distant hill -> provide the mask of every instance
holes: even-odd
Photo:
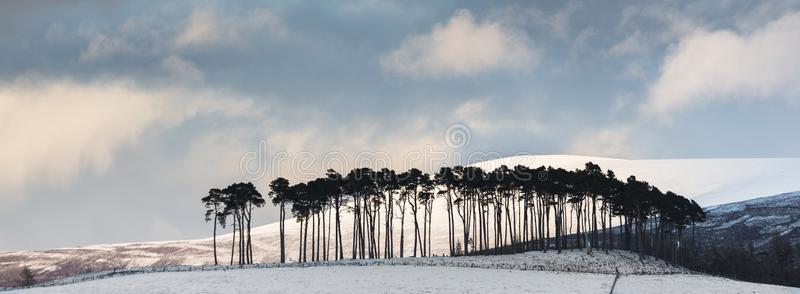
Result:
[[[800,243],[800,191],[759,198],[744,201],[714,206],[706,208],[707,216],[707,221],[697,226],[697,244],[706,247],[736,247],[743,248],[752,245],[755,251],[763,251],[771,238],[776,235],[786,236],[793,244]]]

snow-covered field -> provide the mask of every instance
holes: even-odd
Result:
[[[449,267],[439,266],[373,266],[343,266],[292,268],[249,269],[222,271],[151,273],[119,277],[54,287],[27,289],[19,293],[332,293],[609,293],[613,285],[615,293],[796,293],[797,289],[769,285],[749,283],[698,275],[677,274],[671,275],[622,275],[614,286],[615,274],[578,273]]]
[[[232,271],[146,274],[107,279],[51,288],[39,288],[19,292],[34,293],[302,293],[506,293],[540,292],[545,293],[561,292],[578,293],[608,293],[614,280],[614,275],[576,273],[570,274],[554,272],[534,272],[511,270],[440,267],[392,266],[366,266],[362,267],[340,266],[330,267],[256,269]]]
[[[700,275],[629,275],[627,276],[621,276],[614,288],[614,293],[637,294],[660,293],[758,293],[800,293],[800,289],[773,285],[744,282],[723,278]]]
[[[800,168],[800,159],[689,159],[667,160],[626,160],[596,157],[554,155],[550,156],[516,156],[476,164],[488,170],[504,164],[510,166],[522,164],[534,167],[544,165],[570,169],[581,168],[588,160],[598,164],[604,169],[613,169],[621,179],[633,174],[665,190],[671,190],[697,200],[702,205],[711,205],[800,190]],[[191,240],[100,245],[34,251],[0,252],[0,287],[3,281],[16,279],[22,266],[29,266],[39,277],[50,278],[69,276],[78,273],[127,268],[180,265],[201,265],[213,263],[211,238]],[[261,263],[271,263],[279,260],[279,227],[277,223],[252,228],[255,261]],[[435,205],[432,220],[432,251],[439,256],[448,252],[448,233],[444,201],[438,200]],[[289,261],[296,260],[299,237],[299,225],[289,218],[286,224],[287,257]],[[219,256],[223,263],[230,257],[231,234],[218,235]],[[413,218],[407,214],[405,225],[406,242],[404,248],[407,257],[413,250]],[[342,231],[346,255],[350,251],[351,230],[345,225]],[[344,213],[342,224],[350,224],[353,216]],[[400,229],[400,221],[398,217],[394,221],[397,236]],[[399,253],[399,238],[395,236],[395,254]],[[460,234],[460,226],[456,224],[456,236]]]

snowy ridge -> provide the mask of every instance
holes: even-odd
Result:
[[[776,235],[785,236],[791,243],[800,243],[800,191],[732,203],[706,208],[707,216],[707,221],[697,225],[699,243],[708,247],[729,247],[744,248],[752,245],[755,250],[763,251],[771,238]]]
[[[783,193],[778,195],[766,196],[742,201],[712,206],[704,208],[707,211],[717,213],[727,213],[744,210],[748,206],[765,205],[763,204],[771,203],[774,205],[781,205],[786,206],[791,204],[793,200],[800,196],[800,191],[793,192]]]

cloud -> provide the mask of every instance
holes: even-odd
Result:
[[[494,20],[513,27],[522,26],[529,26],[537,28],[544,28],[555,35],[562,38],[568,37],[571,30],[571,23],[575,13],[579,12],[584,6],[582,2],[571,1],[565,3],[562,7],[554,11],[545,11],[533,6],[523,5],[510,5],[497,9],[492,10],[489,17]]]
[[[52,42],[62,42],[77,38],[86,40],[86,47],[81,51],[80,61],[89,62],[121,56],[146,56],[157,55],[165,51],[164,40],[170,32],[169,25],[158,21],[148,16],[130,17],[113,29],[102,28],[93,22],[87,22],[81,23],[80,27],[73,31],[68,30],[61,24],[54,24],[45,32],[45,38]]]
[[[162,59],[161,65],[169,74],[178,79],[185,80],[202,80],[204,76],[204,72],[198,68],[192,61],[184,58],[177,55],[171,55]]]
[[[44,36],[47,41],[55,43],[66,43],[75,39],[82,40],[87,43],[80,53],[80,61],[90,62],[121,57],[154,57],[158,60],[174,54],[184,53],[185,49],[204,49],[216,46],[231,47],[241,47],[258,35],[265,33],[272,36],[281,37],[286,36],[287,30],[282,19],[267,9],[255,9],[244,11],[236,10],[228,11],[206,7],[193,9],[184,24],[171,22],[175,16],[169,14],[161,15],[141,15],[131,16],[117,24],[108,24],[91,20],[82,21],[77,27],[70,28],[61,23],[54,23],[46,31]]]
[[[132,46],[122,39],[109,37],[103,34],[97,34],[90,39],[86,49],[80,54],[80,59],[85,61],[92,60],[120,53],[129,53],[136,52]]]
[[[795,99],[800,92],[800,37],[800,13],[795,12],[784,16],[750,33],[739,33],[727,30],[709,31],[699,30],[682,38],[675,49],[664,59],[658,79],[650,85],[648,98],[642,109],[646,114],[659,114],[663,115],[686,108],[717,102],[759,99]]]
[[[620,158],[632,158],[636,156],[636,152],[628,142],[632,132],[632,128],[627,126],[620,127],[611,127],[602,129],[592,134],[582,134],[574,139],[568,150],[570,154],[617,157]]]
[[[468,10],[459,10],[444,24],[436,24],[430,33],[408,37],[399,48],[382,56],[380,62],[383,68],[388,71],[410,76],[431,76],[435,77],[450,76],[470,76],[497,69],[527,69],[536,62],[536,51],[529,46],[530,42],[525,33],[492,21],[477,22]]]
[[[250,33],[265,30],[276,36],[284,36],[286,33],[286,28],[282,19],[274,14],[270,10],[262,9],[254,9],[243,13],[230,15],[220,15],[216,10],[208,8],[195,8],[188,19],[185,26],[176,36],[174,42],[175,46],[180,48],[191,47],[217,45],[235,45],[244,40],[244,35]]]
[[[239,98],[221,98],[224,94],[201,90],[171,89],[145,89],[127,80],[100,80],[92,82],[80,82],[69,80],[51,80],[35,77],[0,84],[0,163],[0,187],[7,192],[22,190],[30,186],[43,187],[68,185],[80,171],[88,170],[101,174],[110,168],[120,150],[137,142],[147,132],[172,127],[193,116],[209,113],[220,113],[226,116],[250,116],[254,108],[250,100]],[[16,193],[3,193],[3,195],[16,195]]]
[[[651,47],[671,42],[701,27],[706,25],[699,20],[691,17],[685,12],[670,6],[660,5],[632,6],[623,10],[619,25],[620,28],[634,28],[634,32],[630,34],[623,40],[611,48],[618,47],[618,53],[646,53]],[[641,31],[643,27],[647,27],[649,25],[655,25],[656,29],[648,31]]]
[[[618,56],[630,54],[645,54],[651,49],[646,46],[650,41],[641,30],[636,30],[631,34],[621,41],[612,46],[609,50],[609,54],[614,56]]]
[[[468,100],[456,107],[451,115],[453,121],[466,124],[468,127],[482,134],[489,134],[511,130],[516,130],[534,133],[540,132],[544,129],[541,124],[530,118],[530,113],[522,119],[523,116],[509,115],[512,111],[493,105],[494,101],[489,98],[476,98]],[[495,109],[502,109],[498,114]]]

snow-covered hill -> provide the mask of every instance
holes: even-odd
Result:
[[[521,156],[483,162],[476,165],[490,170],[503,164],[510,166],[522,164],[534,167],[545,165],[570,169],[581,168],[588,160],[598,164],[604,169],[613,169],[621,179],[632,174],[661,188],[694,198],[702,205],[712,205],[743,200],[760,196],[800,190],[800,159],[690,159],[668,160],[628,160],[594,157],[553,155],[549,156]],[[192,240],[101,245],[34,251],[5,252],[0,254],[0,287],[11,285],[23,266],[29,266],[43,280],[73,275],[77,273],[99,271],[118,268],[178,265],[199,265],[213,263],[211,238]],[[279,259],[279,232],[278,223],[253,228],[254,257],[257,262],[273,262]],[[446,254],[448,245],[446,213],[442,201],[438,201],[433,215],[432,242],[433,254]],[[299,226],[293,220],[287,220],[287,257],[291,261],[296,259],[299,236]],[[405,226],[405,253],[410,256],[413,246],[413,219],[407,215]],[[220,258],[224,261],[230,256],[230,233],[218,236]],[[346,224],[342,231],[346,254],[350,249],[351,231]],[[352,223],[352,217],[345,213],[342,224]],[[400,220],[395,218],[395,228],[399,232]],[[399,253],[399,244],[395,244],[395,252]]]
[[[634,253],[614,250],[608,254],[598,251],[591,256],[579,251],[566,251],[561,254],[534,252],[513,255],[497,256],[412,258],[387,260],[346,261],[317,263],[307,266],[270,264],[250,266],[243,269],[203,267],[176,267],[163,272],[102,276],[89,275],[55,286],[22,290],[26,293],[195,293],[203,292],[226,293],[273,292],[286,293],[374,293],[378,292],[419,293],[528,293],[532,292],[587,293],[617,293],[787,293],[797,290],[791,288],[742,282],[693,274],[651,258],[640,262]],[[621,274],[615,275],[617,268]]]
[[[707,221],[697,226],[698,244],[708,247],[735,247],[742,248],[752,245],[754,250],[759,251],[763,250],[773,236],[778,235],[786,237],[794,244],[800,243],[800,191],[766,197],[739,202],[726,204],[706,208],[707,216]]]

